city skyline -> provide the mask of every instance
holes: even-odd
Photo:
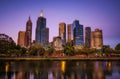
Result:
[[[24,30],[26,26],[25,24],[28,19],[29,15],[31,18],[31,20],[33,24],[32,35],[32,39],[35,40],[35,33],[36,23],[37,19],[40,14],[40,12],[41,8],[44,12],[43,16],[45,16],[47,20],[46,26],[49,28],[50,28],[50,41],[52,41],[52,38],[59,35],[59,30],[58,32],[60,22],[65,22],[66,24],[70,24],[76,19],[78,19],[83,26],[86,27],[88,26],[92,28],[92,30],[98,28],[103,30],[103,36],[104,44],[106,45],[110,45],[111,47],[115,47],[120,41],[120,34],[119,30],[120,22],[119,24],[120,18],[120,8],[119,10],[120,5],[120,1],[118,0],[99,0],[101,1],[93,0],[54,0],[48,1],[50,0],[26,0],[22,1],[14,0],[8,1],[10,0],[1,0],[0,3],[0,11],[1,15],[0,22],[0,33],[4,33],[8,35],[13,38],[16,43],[17,41],[17,35],[20,30]],[[8,29],[9,28],[11,29]]]

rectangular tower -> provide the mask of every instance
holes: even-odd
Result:
[[[90,48],[91,42],[91,27],[86,27],[85,30],[85,46],[88,48]]]
[[[48,46],[49,43],[49,28],[46,28],[46,42]]]
[[[64,23],[60,23],[59,26],[59,37],[61,37],[63,45],[67,44],[66,43],[66,24]]]
[[[71,33],[72,35],[71,30],[72,30],[71,27],[72,29],[71,24],[68,24],[67,27],[68,36],[68,40],[66,41],[71,42],[72,41],[71,38]]]
[[[91,48],[101,49],[103,45],[103,37],[102,30],[96,29],[95,28],[95,32],[94,30],[91,34]]]
[[[24,31],[19,31],[18,36],[18,45],[22,46],[20,47],[25,47],[25,36],[26,32]]]

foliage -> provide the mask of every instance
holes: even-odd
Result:
[[[13,49],[15,45],[15,44],[5,40],[0,40],[0,53],[3,54],[8,54],[10,49]]]
[[[74,46],[73,48],[72,43],[68,42],[67,42],[65,46],[64,44],[64,53],[69,56],[74,55],[75,54],[74,50]]]
[[[120,50],[120,43],[116,45],[115,50]]]
[[[31,46],[28,50],[29,55],[40,56],[44,55],[45,51],[45,50],[41,44],[35,44]]]
[[[50,46],[48,48],[47,54],[48,52],[48,55],[50,55],[55,51],[54,47]]]
[[[106,54],[108,54],[113,53],[113,49],[112,49],[108,46],[103,46],[102,48],[102,52]]]
[[[26,48],[20,47],[20,46],[15,44],[15,43],[4,40],[0,40],[0,52],[1,56],[3,54],[6,56],[18,56],[25,55],[26,51]]]

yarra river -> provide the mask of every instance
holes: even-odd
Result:
[[[120,61],[94,61],[88,60],[90,61],[80,60],[68,60],[64,61],[46,60],[0,60],[0,79],[120,79]]]

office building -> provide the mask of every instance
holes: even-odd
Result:
[[[19,31],[18,36],[18,45],[20,45],[22,47],[26,47],[25,42],[25,36],[26,32],[24,31]]]
[[[49,45],[49,28],[46,28],[46,44]]]
[[[81,25],[79,24],[79,20],[75,20],[72,25],[72,27],[74,27],[73,31],[74,45],[77,46],[84,46],[84,38],[83,29],[83,25]]]
[[[42,44],[44,46],[48,45],[47,44],[46,39],[48,38],[46,38],[48,34],[47,35],[46,28],[46,18],[43,17],[43,11],[41,9],[40,16],[41,17],[38,17],[36,29],[36,31],[35,35],[36,33],[35,38],[35,42],[38,43]]]
[[[85,46],[88,48],[90,48],[91,44],[91,27],[86,27],[85,30]]]
[[[29,19],[26,24],[26,29],[25,42],[26,47],[29,47],[31,45],[32,41],[32,22],[29,16]]]
[[[94,30],[91,34],[91,48],[101,49],[103,46],[103,39],[102,30],[96,29],[95,28],[95,32]]]
[[[67,40],[68,38],[67,42],[71,42],[72,40],[71,39],[72,31],[71,33],[72,29],[71,24],[68,24],[67,27],[67,38],[68,36]]]
[[[65,45],[66,43],[66,24],[64,23],[60,23],[59,26],[59,38],[60,36],[62,40],[62,44]]]

